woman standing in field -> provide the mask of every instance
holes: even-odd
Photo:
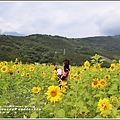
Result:
[[[63,62],[63,69],[62,69],[57,66],[54,68],[57,72],[57,75],[59,82],[60,85],[62,80],[63,81],[67,83],[68,83],[68,77],[70,69],[69,66],[70,62],[69,64],[69,60],[65,59]]]

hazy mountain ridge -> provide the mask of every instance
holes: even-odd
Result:
[[[5,35],[18,36],[24,36],[26,35],[16,32],[4,32],[1,34]]]
[[[26,62],[32,63],[36,62],[43,63],[52,63],[54,64],[61,63],[63,59],[67,58],[68,59],[69,59],[72,65],[82,65],[85,60],[90,60],[92,55],[98,54],[103,56],[111,60],[116,59],[116,60],[120,59],[120,49],[119,51],[120,45],[120,36],[101,36],[97,37],[77,38],[69,38],[58,36],[47,35],[37,34],[32,34],[34,35],[24,36],[18,36],[4,35],[0,35],[0,61],[5,60],[9,61],[12,60],[14,61],[17,56],[21,61],[25,63]]]

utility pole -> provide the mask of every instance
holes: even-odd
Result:
[[[64,49],[63,55],[67,54],[66,53],[66,49]]]

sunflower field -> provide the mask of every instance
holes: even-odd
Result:
[[[60,87],[56,78],[56,72],[54,69],[56,65],[48,64],[24,64],[16,58],[16,62],[10,61],[12,62],[2,61],[0,63],[0,118],[120,118],[120,60],[112,63],[110,65],[107,69],[106,67],[101,67],[104,60],[98,55],[93,56],[91,61],[86,60],[82,66],[70,66],[70,71],[68,81],[68,85],[64,82],[62,82]]]

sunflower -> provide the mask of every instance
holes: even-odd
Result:
[[[29,71],[33,72],[31,71],[34,71],[35,68],[34,67],[30,67],[29,70]]]
[[[110,79],[110,75],[106,75],[105,77],[106,79]]]
[[[41,88],[39,87],[33,87],[32,90],[33,93],[36,93],[40,92]]]
[[[23,69],[23,71],[26,71],[27,69],[26,65]]]
[[[5,65],[6,66],[2,66],[1,71],[2,72],[4,73],[8,71],[8,67]]]
[[[100,99],[98,103],[98,108],[101,110],[105,105],[109,103],[109,100],[106,98],[102,99],[104,100]]]
[[[100,99],[98,103],[98,107],[100,110],[102,116],[104,117],[108,117],[107,114],[106,115],[104,111],[108,110],[112,110],[112,104],[109,103],[109,99],[105,98],[104,99]]]
[[[61,87],[55,86],[49,86],[48,89],[48,91],[44,94],[48,95],[47,98],[49,100],[51,101],[49,102],[53,102],[56,103],[54,102],[59,101],[63,98],[61,98],[62,94],[60,88]]]
[[[17,73],[18,74],[20,74],[20,70],[18,68]]]
[[[88,62],[87,59],[84,63],[85,68],[88,69],[90,66],[89,60]]]
[[[112,103],[117,103],[118,101],[117,97],[111,96],[110,99]]]
[[[53,70],[53,74],[55,74],[56,76],[57,72],[56,70],[55,70]]]
[[[114,71],[115,69],[115,64],[111,64],[110,67],[110,71]]]
[[[99,64],[98,64],[94,66],[96,70],[100,70],[101,69],[101,65]]]
[[[0,62],[0,66],[4,65],[3,64],[3,62]]]
[[[101,113],[101,114],[106,110],[112,110],[112,104],[109,104],[109,100],[106,98],[102,99],[104,100],[100,99],[98,103],[98,108],[100,109]]]
[[[17,64],[18,64],[18,58],[16,58],[14,63]]]
[[[75,79],[78,80],[82,79],[81,78],[81,76],[80,75],[76,75]]]
[[[52,81],[53,79],[53,82],[56,78],[57,77],[53,74],[51,78]]]
[[[120,58],[118,61],[119,65],[120,63]]]
[[[108,115],[104,114],[106,113],[101,113],[102,116],[106,118],[108,118]]]
[[[80,111],[80,114],[85,116],[86,114],[87,116],[88,110],[85,105],[82,109],[82,111]]]
[[[60,83],[62,92],[66,92],[66,90],[68,86],[67,87],[67,82],[63,81]]]
[[[42,72],[42,77],[45,78],[46,78],[46,73]]]
[[[7,66],[8,64],[7,60],[6,62],[5,60],[4,65]]]
[[[51,80],[53,80],[53,82],[56,78],[57,72],[58,71],[54,70],[52,72]]]
[[[112,104],[105,104],[100,110],[102,114],[105,110],[112,110]]]
[[[23,71],[21,74],[22,77],[25,75]]]
[[[13,70],[11,69],[7,72],[11,75],[13,75]]]
[[[15,69],[16,69],[16,65],[13,65],[12,68]]]
[[[74,74],[70,74],[70,80],[74,78]]]
[[[98,78],[93,79],[94,81],[92,83],[92,88],[98,88],[99,84]]]
[[[26,77],[29,77],[31,75],[28,73],[26,73]]]
[[[80,112],[80,114],[85,115],[87,115],[87,112]]]
[[[103,87],[107,85],[107,82],[103,79],[102,78],[99,82],[100,86]]]

